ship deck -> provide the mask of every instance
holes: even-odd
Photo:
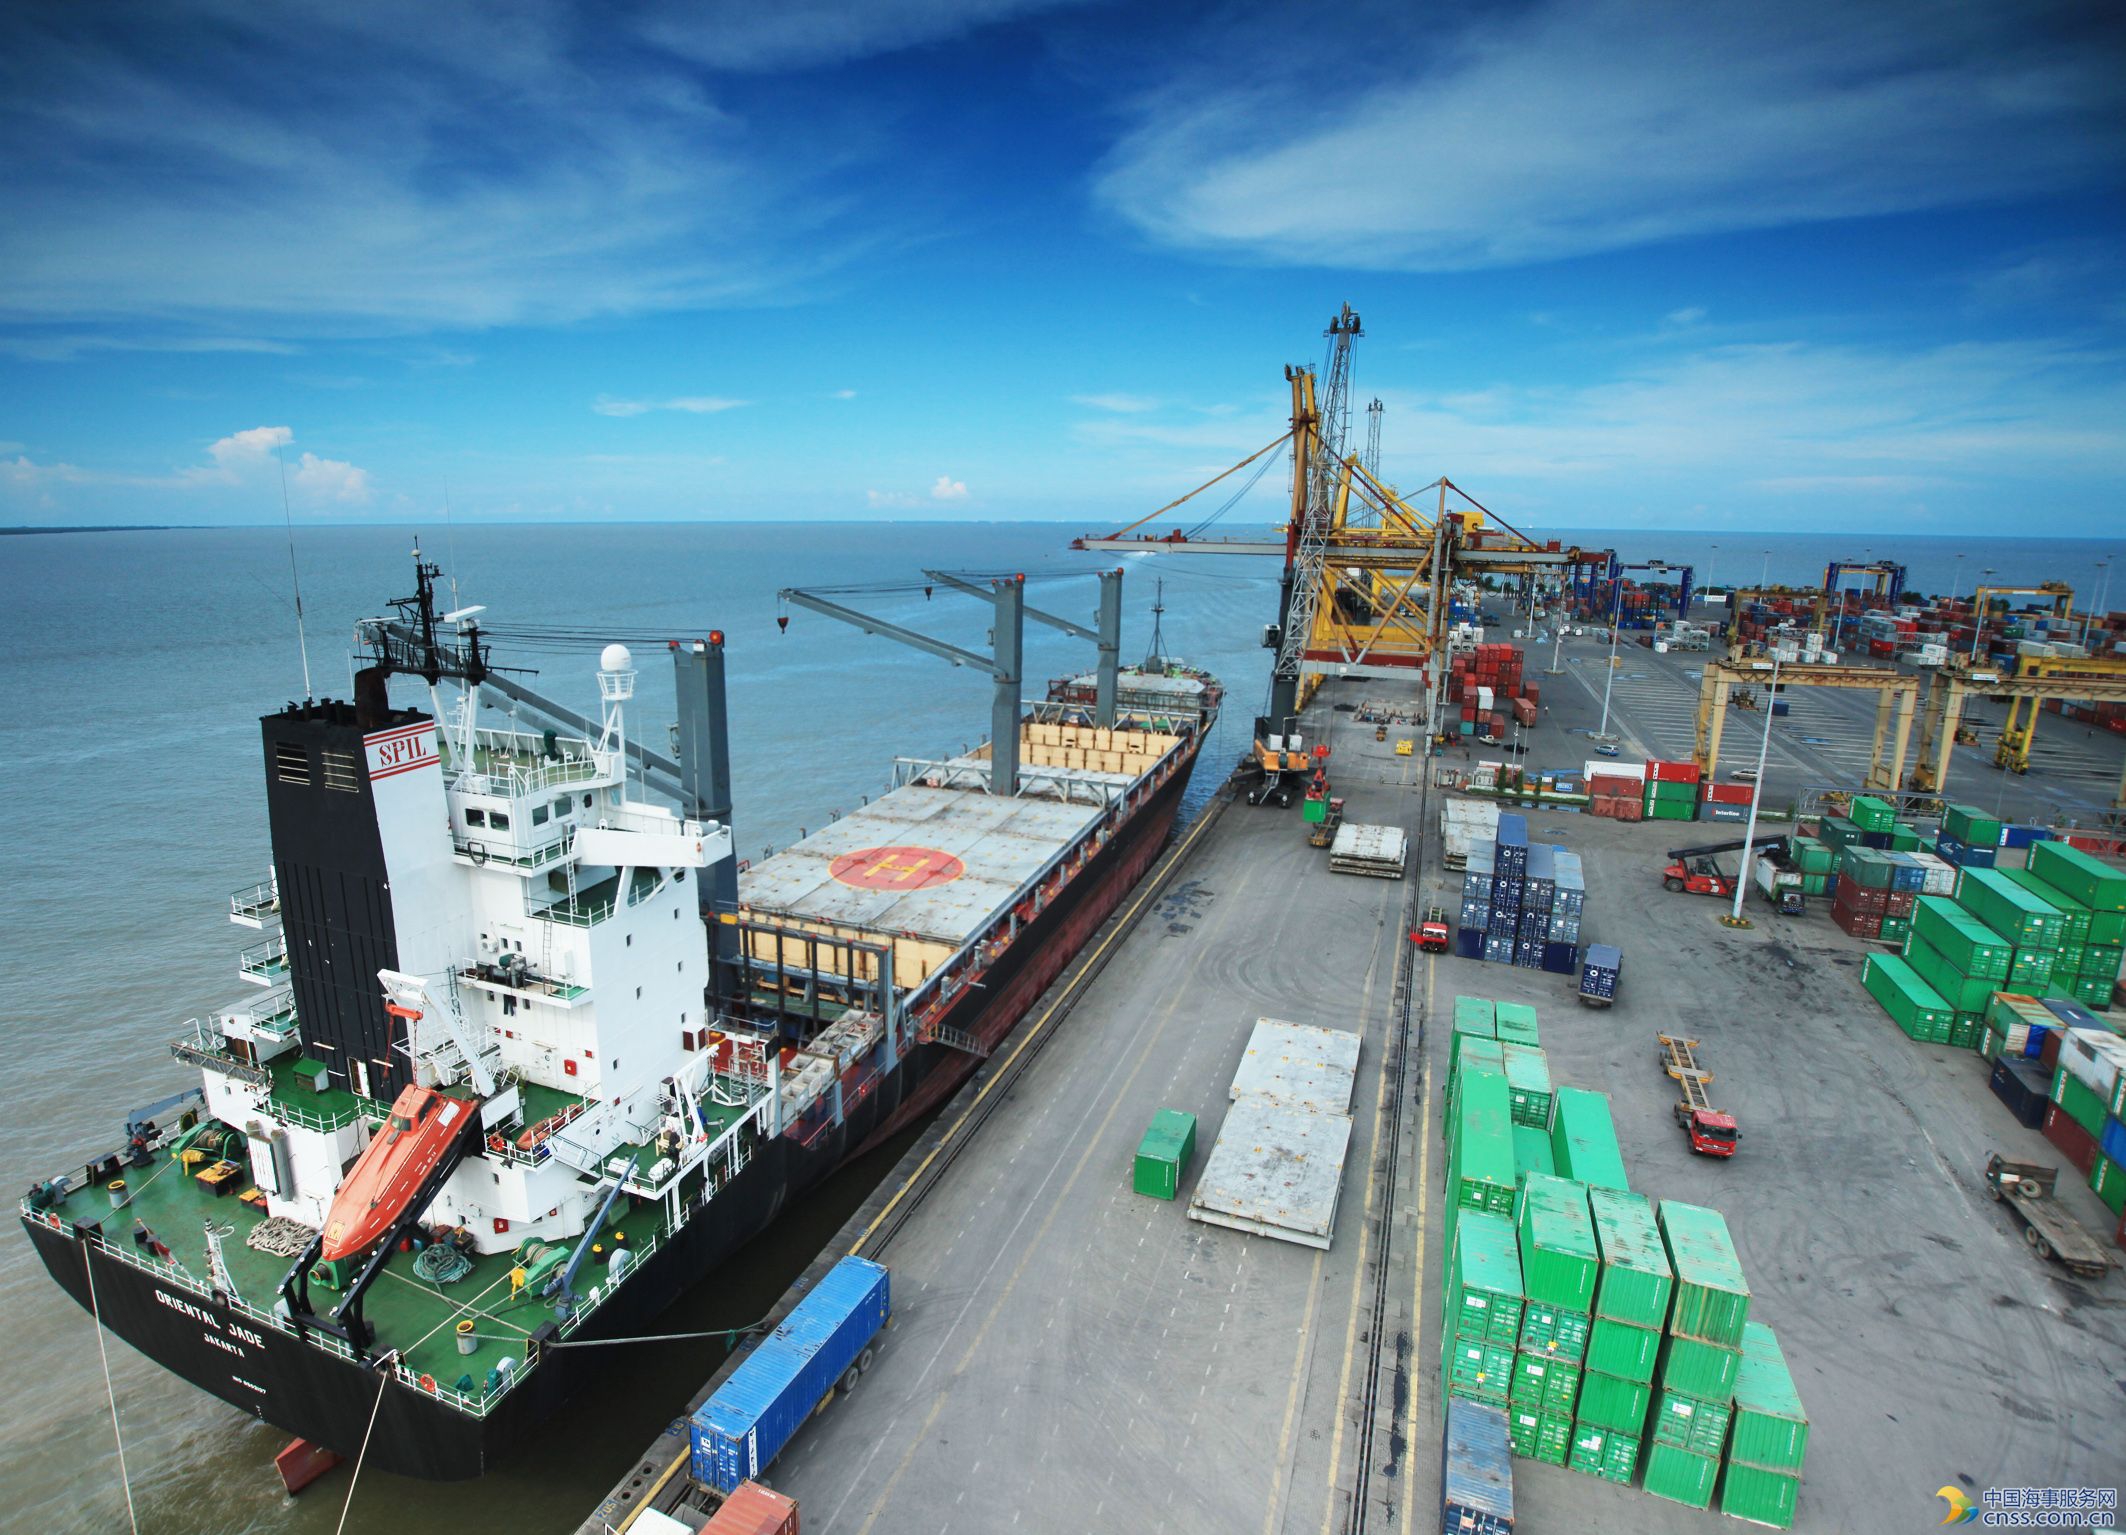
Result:
[[[544,1322],[558,1319],[551,1303],[527,1293],[513,1295],[510,1280],[518,1261],[514,1253],[470,1254],[471,1273],[442,1286],[418,1276],[413,1252],[394,1253],[365,1297],[364,1314],[375,1333],[374,1352],[398,1348],[409,1369],[476,1394],[506,1358],[523,1368],[526,1337]],[[104,1186],[77,1188],[55,1210],[63,1220],[102,1223],[105,1239],[141,1264],[204,1287],[209,1281],[203,1228],[209,1220],[234,1228],[223,1240],[223,1255],[241,1300],[258,1311],[271,1312],[292,1259],[262,1252],[247,1245],[252,1232],[268,1217],[239,1197],[252,1184],[246,1167],[229,1194],[215,1194],[172,1157],[158,1154],[151,1167],[125,1169],[126,1203],[115,1209]],[[663,1204],[650,1203],[617,1212],[600,1239],[605,1245],[642,1243],[668,1234]],[[560,1090],[524,1083],[525,1124],[536,1123],[581,1100]],[[712,1139],[740,1117],[744,1109],[710,1103],[701,1106]],[[458,1351],[455,1324],[468,1317],[475,1322],[476,1349],[469,1356]],[[166,1264],[135,1238],[136,1223],[145,1226],[173,1255]],[[338,1293],[313,1282],[310,1300],[322,1315],[338,1303]],[[303,1089],[303,1096],[355,1114],[366,1106],[347,1093],[344,1107]],[[636,1154],[642,1166],[653,1160],[650,1146],[616,1147],[615,1155]],[[587,1263],[579,1291],[596,1281]]]

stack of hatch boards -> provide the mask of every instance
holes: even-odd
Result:
[[[1326,1250],[1330,1245],[1353,1121],[1350,1113],[1360,1044],[1357,1034],[1266,1018],[1258,1020],[1231,1085],[1231,1102],[1187,1209],[1191,1219]]]
[[[1365,825],[1347,822],[1338,829],[1331,847],[1329,864],[1332,871],[1398,880],[1404,878],[1407,858],[1407,839],[1400,827]]]

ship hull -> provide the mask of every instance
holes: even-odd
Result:
[[[287,1432],[353,1457],[367,1448],[364,1465],[424,1480],[464,1480],[487,1472],[602,1367],[601,1349],[555,1348],[483,1416],[473,1416],[418,1388],[272,1326],[34,1216],[22,1221],[50,1274],[73,1299],[150,1359],[235,1407]],[[932,1042],[909,1053],[838,1125],[806,1144],[784,1135],[759,1150],[705,1211],[639,1264],[573,1336],[585,1341],[643,1333],[677,1299],[773,1222],[788,1204],[852,1157],[872,1148],[949,1098],[980,1065],[969,1053]],[[1184,764],[993,964],[980,987],[969,988],[940,1021],[996,1049],[1149,869],[1168,839],[1197,752]]]

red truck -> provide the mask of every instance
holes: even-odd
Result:
[[[1706,1087],[1713,1075],[1697,1065],[1693,1051],[1699,1041],[1661,1034],[1656,1036],[1661,1046],[1659,1061],[1665,1073],[1678,1082],[1683,1095],[1673,1108],[1678,1123],[1687,1133],[1693,1153],[1725,1158],[1735,1155],[1739,1131],[1733,1116],[1713,1109]]]

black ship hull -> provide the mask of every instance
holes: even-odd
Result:
[[[160,1365],[241,1410],[298,1437],[353,1457],[367,1441],[365,1465],[408,1477],[457,1481],[480,1476],[602,1368],[601,1349],[551,1349],[482,1416],[223,1303],[63,1226],[25,1215],[22,1223],[53,1278],[111,1331]],[[631,1272],[574,1335],[586,1341],[644,1333],[677,1299],[773,1222],[786,1206],[845,1162],[951,1097],[980,1063],[966,1052],[932,1042],[913,1050],[834,1126],[805,1144],[787,1135],[761,1147],[713,1202]],[[1177,771],[988,970],[982,986],[967,989],[941,1021],[995,1049],[1132,889],[1164,847],[1201,743],[1201,737]]]

